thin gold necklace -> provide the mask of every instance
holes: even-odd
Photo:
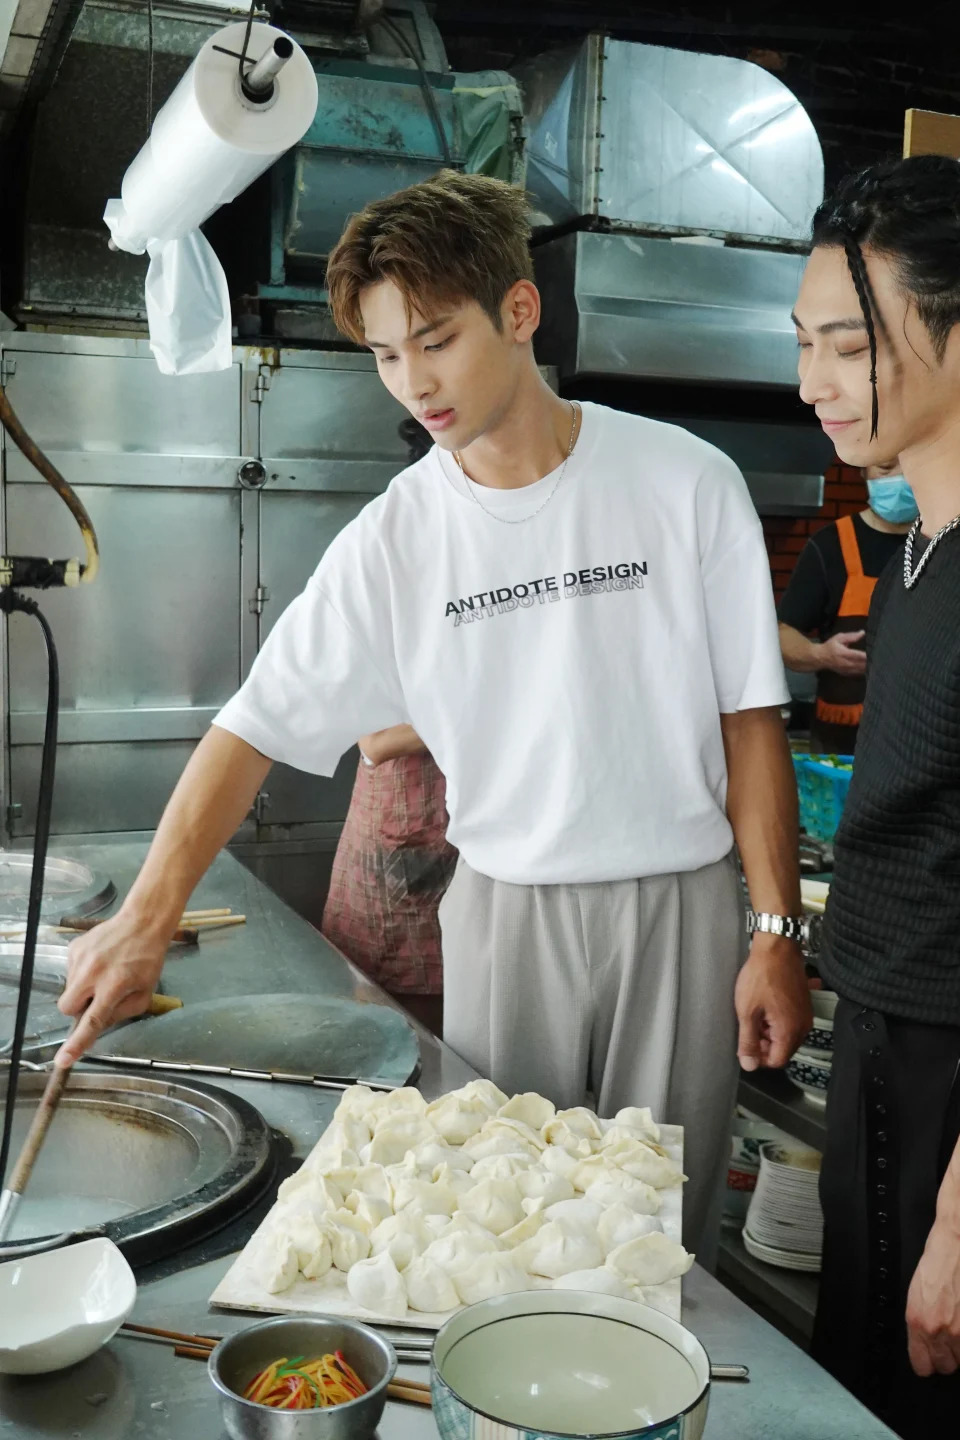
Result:
[[[531,514],[518,518],[503,516],[487,508],[478,498],[476,485],[470,481],[463,466],[459,451],[454,451],[454,457],[466,483],[468,492],[478,506],[485,514],[501,523],[512,524],[522,524],[536,517],[554,497],[562,482],[575,445],[580,409],[579,403],[571,400],[572,420],[568,448],[557,479],[546,498]]]

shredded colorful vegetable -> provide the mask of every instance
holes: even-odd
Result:
[[[272,1408],[294,1410],[329,1407],[355,1399],[367,1392],[367,1388],[344,1358],[341,1351],[310,1361],[302,1357],[279,1359],[256,1375],[244,1392],[244,1398]]]

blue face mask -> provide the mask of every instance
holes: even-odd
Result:
[[[892,524],[906,524],[917,518],[918,508],[912,489],[902,474],[901,474],[867,481],[869,503],[870,507],[878,517]]]

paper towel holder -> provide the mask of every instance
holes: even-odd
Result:
[[[294,54],[294,42],[284,34],[275,38],[273,44],[259,60],[255,62],[247,73],[241,77],[241,88],[246,99],[255,104],[263,104],[272,99],[274,90],[274,80]]]

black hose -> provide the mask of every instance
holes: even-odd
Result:
[[[385,13],[377,16],[376,23],[382,25],[406,54],[416,64],[425,101],[436,131],[444,161],[447,166],[453,166],[456,162],[451,150],[432,86],[421,59],[400,28]]]
[[[12,1049],[10,1055],[0,1151],[0,1187],[2,1187],[8,1163],[23,1046],[31,994],[37,936],[40,922],[47,851],[50,831],[55,771],[59,700],[59,671],[57,653],[51,628],[35,602],[10,588],[0,591],[0,611],[9,614],[16,611],[36,617],[43,631],[48,661],[48,692],[33,851],[33,860]]]

